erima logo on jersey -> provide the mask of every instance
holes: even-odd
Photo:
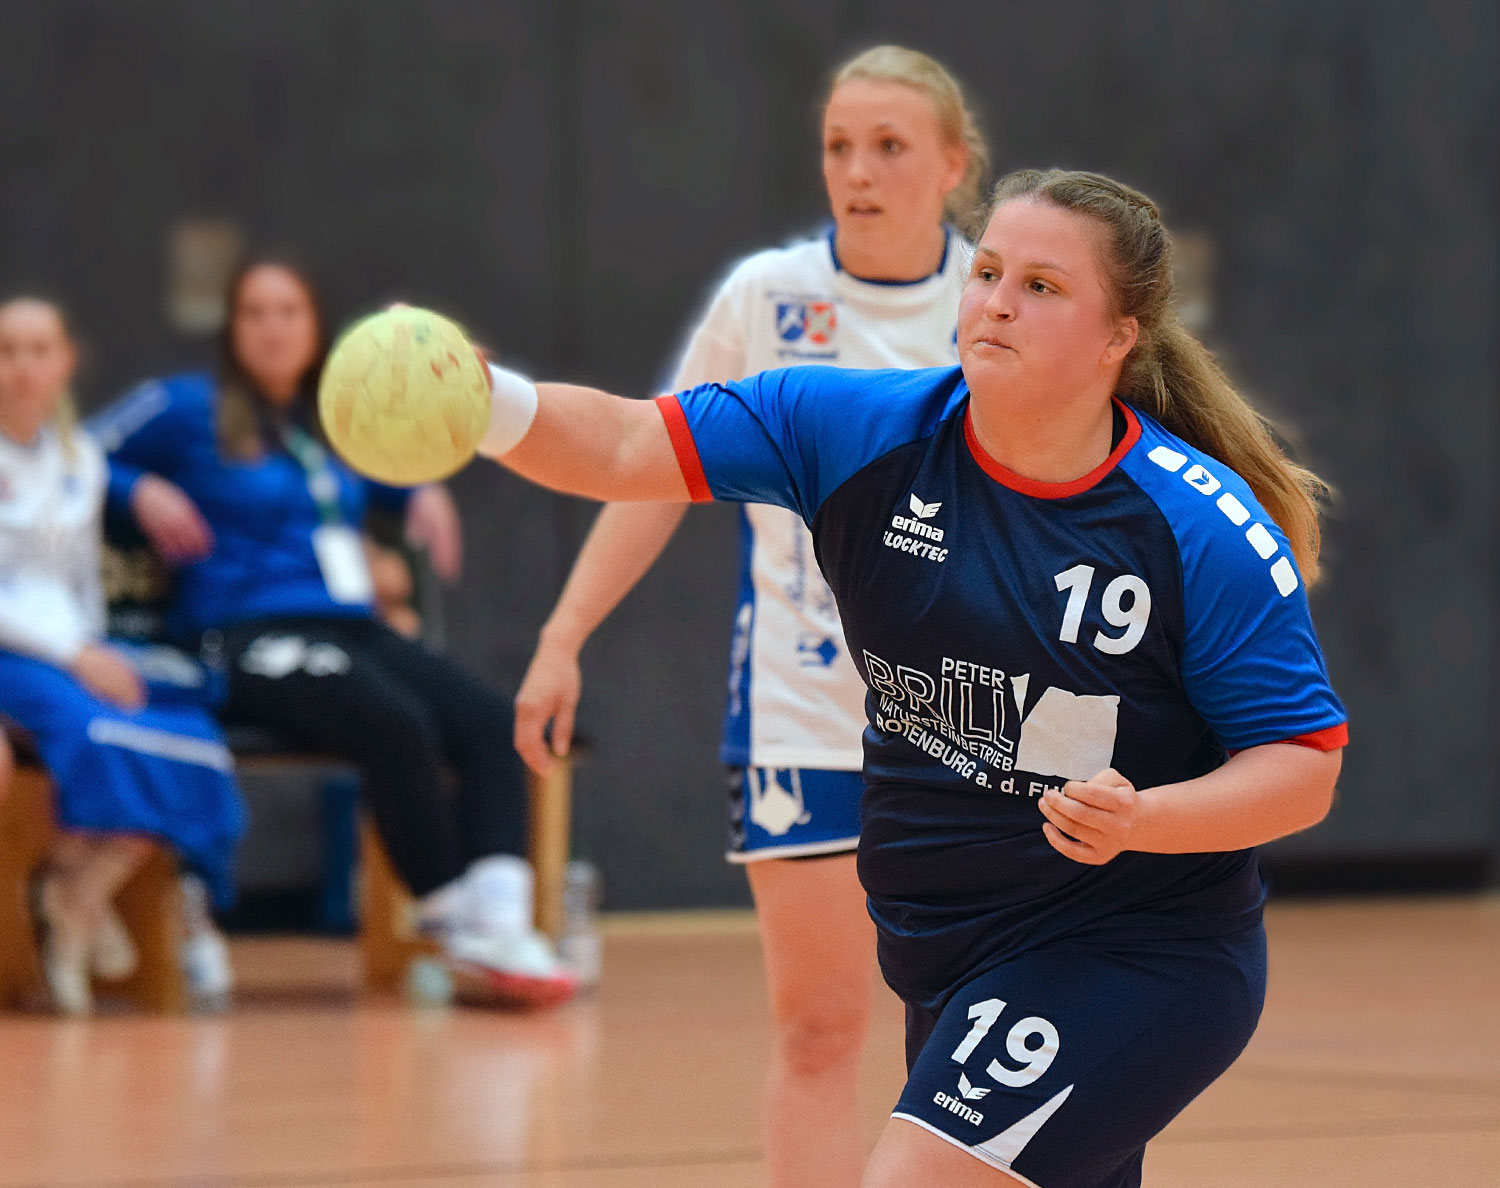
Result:
[[[1215,505],[1235,527],[1243,526],[1250,518],[1250,512],[1240,500],[1230,492],[1220,493],[1222,482],[1199,463],[1183,469],[1188,460],[1184,454],[1164,446],[1159,446],[1148,452],[1148,458],[1168,473],[1179,473],[1187,484],[1209,498],[1218,494]],[[1290,558],[1282,556],[1271,565],[1269,572],[1281,596],[1286,597],[1298,587],[1298,577]],[[1250,525],[1245,534],[1246,539],[1261,559],[1268,560],[1279,551],[1279,547],[1265,525],[1257,522]]]
[[[892,530],[883,533],[886,546],[909,554],[940,563],[946,559],[948,549],[935,547],[927,541],[943,542],[944,530],[931,523],[942,507],[942,502],[926,503],[913,493],[909,495],[910,516],[901,515],[899,511],[890,520]]]
[[[981,1100],[992,1091],[987,1087],[976,1087],[969,1082],[965,1074],[961,1072],[959,1078],[958,1086],[961,1097],[966,1100]]]
[[[940,1091],[935,1094],[933,1100],[935,1104],[953,1114],[976,1126],[981,1125],[984,1120],[983,1114],[967,1105],[962,1100]]]

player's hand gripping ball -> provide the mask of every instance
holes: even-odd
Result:
[[[487,429],[490,413],[490,377],[460,327],[429,310],[400,306],[370,316],[353,325],[339,338],[324,367],[318,397],[320,417],[330,443],[353,468],[373,479],[395,485],[416,485],[444,478],[467,464]]]

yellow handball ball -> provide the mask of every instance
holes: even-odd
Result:
[[[319,413],[329,441],[341,457],[360,473],[384,483],[407,486],[439,480],[457,471],[471,459],[489,424],[491,380],[461,328],[447,319],[421,308],[401,307],[371,315],[353,325],[337,341],[325,365],[318,394]]]

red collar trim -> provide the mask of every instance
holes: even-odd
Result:
[[[1121,440],[1099,466],[1077,479],[1064,483],[1043,482],[1017,474],[990,456],[981,445],[973,428],[971,405],[964,410],[964,437],[973,458],[992,479],[1013,490],[1032,497],[1046,499],[1066,498],[1089,490],[1114,469],[1140,438],[1141,428],[1139,421],[1131,408],[1115,398],[1114,402],[1125,418],[1126,430]]]

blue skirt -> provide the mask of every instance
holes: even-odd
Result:
[[[232,758],[212,717],[203,708],[180,700],[165,703],[154,695],[144,710],[125,711],[91,694],[65,669],[0,649],[0,712],[30,733],[56,790],[56,814],[61,825],[69,830],[142,834],[165,840],[208,885],[217,906],[227,908],[234,900],[233,863],[235,849],[246,828],[246,812],[234,775]]]

